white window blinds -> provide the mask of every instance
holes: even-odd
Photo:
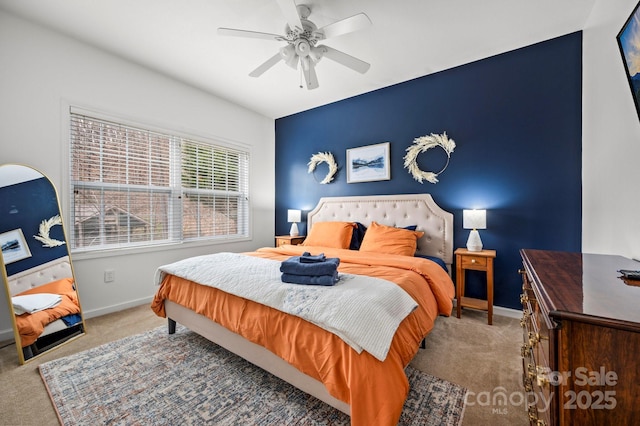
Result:
[[[70,129],[70,209],[73,231],[70,236],[72,249],[77,251],[159,244],[200,239],[228,239],[248,236],[249,207],[248,181],[249,153],[245,150],[204,143],[180,136],[134,127],[71,112]]]

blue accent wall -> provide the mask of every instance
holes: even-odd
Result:
[[[278,235],[288,235],[287,208],[303,209],[303,217],[324,196],[369,195],[403,193],[430,193],[438,204],[455,215],[454,230],[455,247],[464,247],[469,233],[462,228],[462,210],[468,208],[487,208],[487,229],[480,231],[484,247],[497,250],[495,265],[495,305],[520,309],[519,296],[521,290],[519,249],[528,248],[581,251],[581,165],[582,31],[564,36],[279,119],[275,122],[276,150],[275,227]],[[403,166],[405,151],[417,136],[444,132],[457,143],[448,166],[436,184],[416,182]],[[346,149],[390,141],[391,180],[361,183],[346,183]],[[319,183],[329,171],[325,163],[320,164],[312,174],[307,173],[307,163],[316,152],[332,152],[340,168],[333,183],[323,185]],[[422,170],[438,172],[446,162],[446,155],[438,147],[421,154],[417,159]],[[471,295],[483,296],[482,278],[471,276],[468,288]],[[306,222],[299,226],[302,235],[306,230]]]

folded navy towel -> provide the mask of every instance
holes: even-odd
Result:
[[[339,258],[326,258],[324,262],[304,263],[300,261],[300,256],[294,256],[282,262],[280,267],[280,271],[287,274],[311,276],[320,275],[333,275],[337,270],[340,260]]]
[[[60,318],[65,324],[68,327],[76,324],[82,321],[80,314],[70,314]]]
[[[298,275],[283,273],[282,276],[282,281],[288,283],[300,284],[309,285],[314,285],[331,286],[335,284],[339,280],[339,276],[336,271],[334,275],[318,275],[314,276]]]
[[[300,257],[300,262],[303,263],[313,263],[322,262],[326,261],[326,258],[323,252],[317,255],[312,255],[308,252],[304,252]]]

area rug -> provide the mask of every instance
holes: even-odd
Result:
[[[114,425],[349,425],[349,416],[294,387],[191,331],[179,326],[175,335],[168,335],[165,326],[40,365],[40,373],[62,424],[66,426],[95,424]],[[400,425],[429,425],[458,426],[462,422],[466,389],[407,366],[406,371],[411,384],[411,390],[403,410]]]

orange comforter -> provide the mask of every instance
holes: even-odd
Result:
[[[387,357],[383,363],[364,351],[359,354],[337,336],[297,317],[286,314],[275,309],[170,275],[165,278],[152,303],[152,308],[157,315],[166,317],[163,300],[167,299],[194,310],[253,342],[265,347],[308,375],[324,383],[330,394],[351,405],[351,422],[353,426],[397,425],[409,388],[404,368],[417,352],[421,341],[429,333],[438,314],[451,315],[454,286],[448,274],[434,262],[418,258],[306,246],[285,246],[278,248],[264,248],[247,254],[280,261],[308,250],[313,254],[323,252],[328,257],[340,257],[339,272],[374,276],[395,282],[411,295],[420,306],[400,324]]]
[[[35,342],[42,333],[46,325],[67,315],[76,314],[80,312],[77,294],[73,286],[73,278],[65,278],[20,293],[19,295],[24,295],[42,293],[60,294],[62,299],[61,303],[54,307],[30,314],[26,313],[15,317],[21,340],[21,346],[24,347],[28,346]]]

